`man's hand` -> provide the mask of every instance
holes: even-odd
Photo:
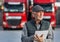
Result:
[[[41,36],[35,35],[34,36],[34,40],[38,41],[39,42],[43,42],[43,33]]]

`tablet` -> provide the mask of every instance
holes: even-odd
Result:
[[[35,31],[35,35],[36,33],[39,37],[40,36],[43,34],[43,39],[47,39],[46,38],[48,34],[48,30],[43,30],[45,31]],[[36,42],[38,41],[33,41]]]
[[[36,33],[39,37],[40,36],[43,34],[45,40],[48,34],[48,30],[44,30],[46,31],[35,31],[35,35]]]

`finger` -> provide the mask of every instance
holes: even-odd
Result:
[[[36,35],[34,35],[34,38],[36,38]]]
[[[37,39],[39,39],[39,37],[40,36],[36,35]]]
[[[43,33],[42,35],[39,37],[43,37]]]
[[[37,35],[34,35],[34,40],[35,40],[39,39],[35,36]]]
[[[35,36],[38,38],[37,41],[42,42],[43,41],[43,35],[41,35],[42,37],[41,37],[37,35]]]

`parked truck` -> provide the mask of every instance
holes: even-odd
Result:
[[[33,0],[33,5],[32,7],[32,3],[30,6],[30,13],[33,6],[37,5],[39,5],[44,8],[44,15],[43,19],[47,21],[49,21],[52,26],[53,29],[55,29],[56,25],[56,13],[57,9],[58,9],[55,5],[56,0]],[[32,1],[31,0],[31,2],[32,2]],[[33,17],[33,16],[32,15],[32,17]]]
[[[27,1],[25,0],[4,0],[4,6],[3,19],[3,28],[6,29],[22,29],[24,25],[27,21]]]

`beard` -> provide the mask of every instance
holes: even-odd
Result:
[[[44,17],[35,17],[36,20],[41,21],[43,18]]]

